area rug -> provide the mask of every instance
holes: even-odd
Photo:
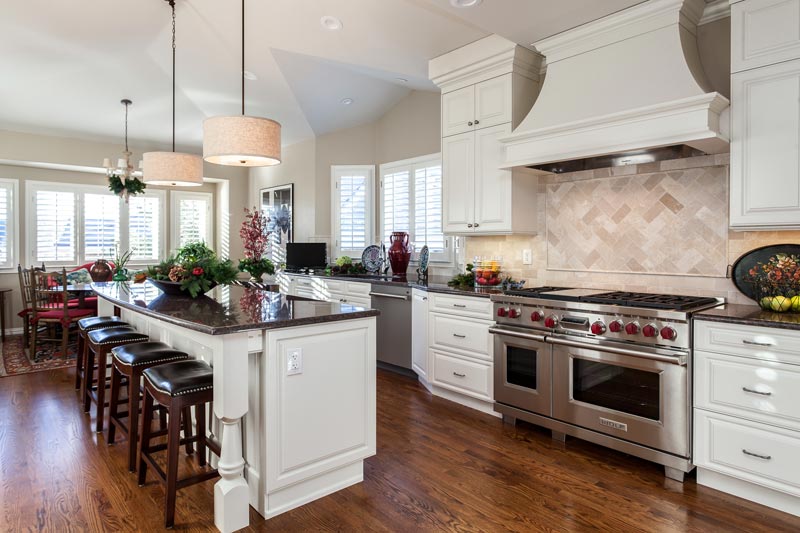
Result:
[[[0,377],[26,373],[42,371],[74,366],[77,352],[77,341],[71,339],[66,357],[62,356],[60,349],[60,343],[43,343],[37,347],[37,352],[35,360],[31,361],[23,344],[23,337],[19,336],[8,336],[5,342],[0,343],[0,351],[2,355],[0,359]]]

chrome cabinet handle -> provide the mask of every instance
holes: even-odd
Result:
[[[404,300],[408,300],[407,296],[388,294],[382,293],[370,292],[369,295],[373,297],[381,297],[395,299]]]
[[[468,124],[468,126],[473,126],[473,122],[471,121],[469,121]]]
[[[764,455],[751,452],[746,449],[742,449],[742,453],[746,455],[766,460],[771,460],[772,457],[768,455]]]
[[[479,227],[479,225],[480,224],[476,223],[474,225],[475,228]]]
[[[459,373],[454,371],[453,374],[454,375],[458,377],[466,377],[466,375],[462,373]]]
[[[473,226],[474,225],[470,223],[468,224],[467,225],[468,228],[472,228]]]
[[[474,120],[474,124],[477,125],[479,124],[479,120],[475,119],[477,120]]]
[[[453,337],[464,339],[467,337],[465,335],[455,334],[454,332]]]
[[[767,347],[775,345],[773,344],[775,343],[764,342],[750,341],[752,340],[743,339],[742,342],[743,344],[750,345]]]
[[[453,307],[460,308],[466,308],[467,306],[463,304],[453,304]]]
[[[773,394],[770,392],[764,392],[748,388],[748,387],[743,386],[742,389],[744,392],[761,395],[766,396],[770,396]]]

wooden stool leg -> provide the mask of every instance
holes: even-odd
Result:
[[[76,366],[75,389],[80,391],[81,387],[82,375],[84,373],[83,360],[83,350],[84,338],[83,334],[79,330],[77,344]]]
[[[165,528],[171,528],[174,524],[174,519],[175,505],[177,490],[177,480],[180,440],[181,420],[184,410],[173,404],[169,409],[167,453],[166,489],[165,508]]]
[[[104,426],[105,404],[106,377],[107,369],[107,353],[105,349],[100,348],[95,355],[98,369],[98,380],[96,398],[97,398],[96,419],[96,432],[102,432]]]
[[[182,412],[183,420],[184,438],[188,439],[192,438],[193,434],[192,421],[191,411],[191,407],[185,407]],[[187,442],[185,445],[185,450],[187,455],[192,455],[194,452],[194,448],[193,443]]]
[[[206,439],[207,435],[206,430],[206,415],[205,404],[199,404],[195,406],[195,415],[197,423],[196,430],[197,428],[197,435],[200,437],[197,443],[198,464],[202,466],[206,465]]]
[[[128,380],[128,431],[129,471],[134,473],[136,465],[136,457],[139,428],[139,388],[140,380],[139,375],[134,369]]]
[[[139,446],[138,485],[143,486],[146,480],[147,464],[144,458],[144,454],[149,452],[151,431],[153,416],[153,397],[145,391],[144,396],[144,402],[142,416],[139,433]]]
[[[107,445],[113,445],[115,440],[116,426],[113,422],[117,415],[121,380],[122,374],[117,369],[115,365],[112,365],[111,370],[112,374],[111,379],[111,383],[109,405],[109,422],[107,440]]]
[[[94,363],[95,353],[89,348],[88,341],[84,345],[84,363],[85,375],[82,384],[83,407],[86,414],[90,412],[91,399],[90,395],[94,379]]]

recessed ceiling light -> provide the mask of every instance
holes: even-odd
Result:
[[[409,79],[401,77],[397,77],[394,79],[400,83],[407,83]]]
[[[355,101],[351,98],[343,98],[340,103],[343,105],[348,106],[353,104],[354,102]]]
[[[323,28],[330,31],[334,31],[342,29],[343,25],[341,20],[335,17],[331,16],[324,16],[320,19],[320,23]]]
[[[482,0],[450,0],[450,4],[454,7],[459,8],[464,8],[473,7],[478,5],[482,3]]]
[[[243,73],[243,77],[247,79],[248,80],[256,80],[259,78],[253,72],[245,70]]]

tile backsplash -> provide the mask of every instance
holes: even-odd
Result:
[[[507,273],[526,282],[527,286],[552,285],[720,296],[731,302],[744,303],[749,302],[726,277],[727,266],[747,251],[767,244],[800,243],[800,231],[733,232],[728,230],[728,154],[722,154],[550,176],[546,178],[546,229],[534,236],[468,237],[465,244],[465,257],[469,260],[475,256],[501,256]],[[533,250],[532,265],[522,265],[523,249]]]

